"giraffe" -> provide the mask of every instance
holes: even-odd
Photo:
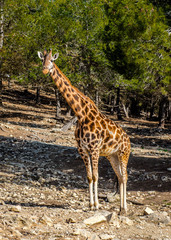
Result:
[[[77,124],[75,131],[75,137],[77,144],[78,150],[84,162],[86,169],[89,186],[90,204],[91,209],[99,209],[98,192],[98,164],[99,156],[105,156],[109,161],[112,167],[118,178],[120,189],[120,213],[126,213],[127,208],[126,199],[127,170],[127,166],[130,153],[130,142],[129,138],[123,129],[117,124],[99,111],[94,102],[90,98],[86,96],[75,87],[71,83],[68,79],[57,66],[54,62],[58,57],[58,52],[52,57],[52,49],[50,49],[49,54],[45,49],[43,53],[39,52],[38,53],[39,58],[43,61],[43,72],[45,75],[49,73],[57,87],[64,97],[69,105],[73,110],[78,119]]]

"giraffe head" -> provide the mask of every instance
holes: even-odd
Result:
[[[45,49],[43,53],[38,51],[38,55],[41,60],[42,60],[43,66],[43,72],[44,74],[48,74],[53,67],[53,61],[54,61],[58,58],[59,54],[60,53],[56,53],[53,57],[52,54],[52,50],[51,48],[48,54],[46,50]]]

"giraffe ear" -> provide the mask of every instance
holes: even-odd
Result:
[[[38,57],[42,60],[44,59],[43,55],[40,51],[36,52],[38,53]]]
[[[58,58],[59,54],[60,53],[58,53],[54,54],[54,56],[52,57],[52,61],[54,61]]]

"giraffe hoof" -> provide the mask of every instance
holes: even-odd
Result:
[[[94,204],[90,204],[90,210],[93,211],[94,209]]]
[[[120,215],[127,215],[127,210],[123,208],[121,208],[119,214]]]
[[[98,210],[99,208],[99,203],[95,203],[94,207],[95,205],[95,210]]]

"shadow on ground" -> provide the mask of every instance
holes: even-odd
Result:
[[[43,142],[21,140],[13,138],[7,138],[0,135],[0,181],[1,183],[9,180],[18,184],[24,184],[28,185],[34,182],[38,182],[42,185],[48,186],[53,185],[58,188],[64,187],[69,188],[87,188],[85,167],[81,158],[78,153],[76,148],[51,144],[41,143]],[[171,191],[171,187],[169,183],[170,172],[166,169],[170,167],[169,163],[170,163],[168,156],[163,155],[159,156],[158,155],[149,157],[136,155],[131,154],[128,166],[128,172],[129,176],[128,183],[128,191],[137,191],[135,190],[144,191]],[[100,158],[99,165],[99,188],[110,189],[114,188],[114,179],[115,175],[108,161],[104,158]]]

